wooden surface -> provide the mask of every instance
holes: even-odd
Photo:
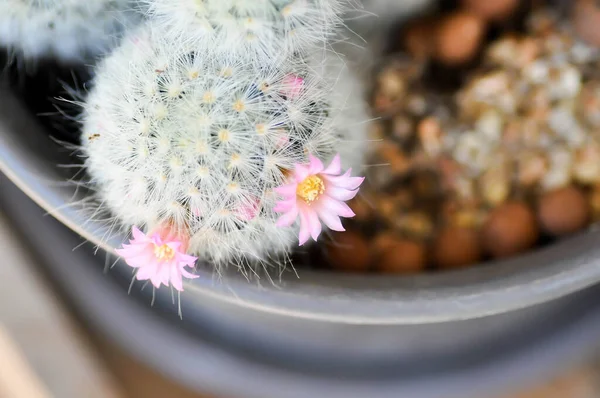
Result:
[[[126,393],[127,397],[134,398],[140,397],[147,398],[163,398],[167,397],[186,398],[218,398],[213,396],[204,395],[193,392],[158,374],[144,365],[133,359],[123,352],[123,350],[117,348],[105,341],[95,340],[95,344],[99,347],[103,355],[104,360],[117,377],[119,382]],[[221,398],[234,398],[232,397],[218,397]]]
[[[33,260],[28,254],[19,240],[11,232],[0,212],[0,375],[1,391],[8,391],[0,395],[3,398],[33,398],[49,396],[63,398],[117,398],[125,396],[102,363],[86,337],[64,308],[44,279],[34,269]]]
[[[594,366],[590,365],[574,370],[572,370],[561,376],[545,384],[527,391],[522,392],[508,397],[499,397],[502,398],[596,398],[600,397],[600,390],[598,382],[599,374]]]
[[[0,328],[0,397],[18,397],[20,396],[30,398],[51,398],[50,392],[31,367],[29,363],[15,342],[4,328]]]
[[[108,363],[118,376],[129,397],[160,398],[166,397],[189,398],[211,398],[205,395],[201,395],[191,392],[156,374],[146,367],[128,357],[120,350],[104,342],[99,343]],[[600,388],[599,384],[600,376],[596,366],[583,364],[581,368],[571,370],[539,386],[523,391],[503,396],[493,396],[480,398],[600,398]]]

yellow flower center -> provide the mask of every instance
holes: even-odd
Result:
[[[325,187],[323,180],[317,175],[313,175],[308,177],[297,186],[297,195],[305,201],[309,205],[317,199],[318,199],[320,195],[324,193]]]
[[[161,246],[156,245],[155,244],[154,253],[156,257],[159,261],[169,261],[173,259],[175,255],[175,251],[170,247],[166,244],[161,245]]]

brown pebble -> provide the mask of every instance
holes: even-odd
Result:
[[[393,68],[388,68],[380,73],[378,76],[378,87],[381,93],[390,99],[394,100],[406,93],[406,89],[407,89],[403,74],[400,71]]]
[[[391,113],[394,109],[396,105],[395,105],[394,101],[387,96],[380,92],[376,92],[374,96],[373,101],[373,109],[376,114],[386,114]]]
[[[382,161],[389,163],[390,169],[386,171],[396,176],[402,175],[406,173],[410,167],[411,163],[409,158],[395,145],[382,145],[377,152],[377,154]]]
[[[485,22],[480,18],[471,12],[461,11],[450,14],[441,20],[436,33],[436,50],[435,57],[444,63],[451,65],[463,64],[473,59],[477,53],[485,32],[486,28]]]
[[[495,64],[519,68],[523,68],[535,60],[538,56],[541,50],[539,42],[535,39],[531,37],[521,37],[510,35],[495,41],[488,46],[486,50],[486,57]]]
[[[374,187],[384,187],[396,179],[405,175],[410,170],[412,166],[410,158],[402,152],[398,146],[394,145],[388,141],[382,141],[378,147],[371,160],[372,164],[378,165],[369,169],[368,174],[368,179]]]
[[[401,239],[397,239],[394,243],[388,246],[383,252],[376,263],[376,267],[379,272],[395,274],[412,274],[422,272],[426,265],[426,249],[424,244],[409,240]]]
[[[394,234],[387,232],[383,232],[376,236],[371,242],[371,250],[374,256],[378,257],[389,248],[393,246],[398,239]]]
[[[552,235],[558,236],[570,234],[578,231],[586,226],[590,218],[590,210],[588,201],[584,193],[578,188],[574,186],[568,186],[545,193],[540,199],[538,206],[538,218],[543,229]]]
[[[517,179],[520,185],[528,187],[538,183],[543,178],[547,171],[548,167],[548,162],[544,155],[540,153],[530,152],[526,152],[519,156],[517,160],[518,164]]]
[[[412,211],[397,216],[394,222],[394,226],[396,229],[404,234],[417,239],[428,239],[435,233],[434,224],[429,213],[422,211]]]
[[[400,209],[405,210],[410,208],[415,205],[415,199],[414,192],[411,190],[406,188],[402,188],[393,193],[391,196],[396,203],[396,206]]]
[[[466,205],[455,210],[454,213],[446,214],[447,222],[452,225],[457,227],[464,228],[477,228],[481,226],[486,219],[487,214],[484,208],[473,205],[470,206]]]
[[[430,200],[439,197],[440,193],[440,180],[439,176],[434,173],[430,171],[419,171],[412,176],[410,183],[410,187],[417,198],[424,200]]]
[[[442,152],[443,146],[443,132],[440,123],[436,117],[427,117],[420,122],[417,129],[419,141],[426,154],[433,158],[438,156]]]
[[[396,207],[396,201],[389,196],[383,195],[379,195],[381,196],[375,198],[375,209],[378,216],[387,221],[393,219],[397,212]]]
[[[591,143],[575,151],[575,158],[573,166],[573,176],[577,182],[584,185],[593,184],[600,179],[600,146],[593,143]]]
[[[373,205],[369,203],[368,199],[362,195],[354,198],[348,204],[355,214],[354,219],[358,221],[367,221],[372,217],[373,213]]]
[[[575,31],[583,40],[596,47],[600,47],[600,31],[598,27],[600,24],[600,8],[594,0],[576,0],[573,8],[572,19]]]
[[[412,137],[414,133],[414,129],[412,120],[408,116],[400,114],[394,117],[392,121],[392,133],[393,137],[402,142],[406,141]]]
[[[446,227],[439,232],[433,244],[433,252],[434,262],[439,268],[447,269],[458,268],[474,264],[480,261],[482,257],[482,253],[479,235],[477,230],[457,227]]]
[[[332,267],[337,270],[349,272],[364,272],[368,271],[370,260],[370,251],[366,240],[363,236],[356,232],[350,231],[335,234],[331,242],[328,243],[327,252],[327,257]]]
[[[600,220],[600,185],[595,185],[591,190],[589,197],[589,204],[593,221],[597,221]]]
[[[482,243],[485,251],[495,257],[501,258],[506,257],[520,253],[532,247],[538,239],[539,233],[535,216],[533,212],[526,203],[516,201],[506,203],[493,210],[484,224],[481,233]]]
[[[516,10],[519,4],[519,0],[462,0],[463,7],[486,20],[493,21],[501,21],[510,17]]]
[[[455,187],[455,182],[460,174],[461,172],[461,166],[456,160],[448,156],[442,155],[438,157],[435,163],[440,176],[441,189],[445,190],[451,190]]]
[[[509,197],[511,188],[510,181],[510,175],[506,169],[506,165],[495,165],[496,167],[491,168],[482,175],[479,180],[479,187],[481,195],[488,205],[492,207],[496,207],[505,201]]]
[[[422,18],[409,23],[403,35],[403,44],[409,54],[416,58],[425,58],[430,57],[434,49],[435,26],[439,22],[434,18]]]

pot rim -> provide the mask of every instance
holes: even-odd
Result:
[[[587,305],[573,307],[580,314],[566,324],[558,321],[559,329],[543,327],[536,333],[506,350],[492,350],[478,361],[452,365],[440,372],[426,373],[422,377],[350,378],[341,383],[337,377],[277,365],[283,361],[289,364],[290,356],[279,356],[279,362],[266,361],[243,350],[233,349],[225,341],[208,338],[202,332],[192,333],[179,325],[173,314],[162,312],[173,305],[169,298],[155,309],[141,304],[139,295],[133,299],[123,288],[123,275],[108,277],[101,272],[101,264],[94,260],[92,247],[88,246],[69,254],[69,245],[78,244],[77,236],[54,220],[41,226],[13,224],[18,235],[32,234],[32,250],[64,293],[73,303],[79,315],[102,335],[151,367],[197,391],[225,396],[300,398],[319,396],[338,398],[378,396],[382,398],[404,396],[430,398],[443,396],[478,397],[494,392],[503,393],[553,377],[562,370],[590,359],[597,348],[597,334],[600,327],[600,314],[596,305],[598,293],[597,288],[579,296],[576,301]],[[38,219],[42,211],[26,198],[22,208],[7,217],[12,223]],[[13,211],[24,196],[12,184],[6,192],[0,192],[0,203],[6,203]],[[210,318],[200,318],[199,327],[211,329]],[[238,330],[234,338],[245,341],[246,336],[243,330]],[[41,237],[50,234],[49,240],[43,241]]]
[[[249,282],[234,270],[225,271],[223,279],[215,280],[210,269],[198,268],[199,278],[185,283],[186,300],[202,301],[203,297],[210,296],[233,305],[284,316],[331,322],[358,324],[422,324],[482,317],[515,310],[558,298],[597,283],[600,279],[600,231],[592,230],[517,257],[453,271],[411,276],[344,274],[304,269],[298,270],[298,278],[294,272],[284,273],[276,283]],[[98,247],[110,253],[125,240],[125,236],[114,236],[108,241],[102,240],[107,228],[97,222],[86,222],[78,205],[70,205],[77,196],[75,186],[69,186],[62,181],[57,168],[57,161],[48,150],[51,143],[39,125],[7,90],[0,89],[3,107],[0,111],[0,169],[13,183],[42,208],[69,228]]]

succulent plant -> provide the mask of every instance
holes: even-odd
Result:
[[[273,255],[288,253],[298,233],[298,226],[283,228],[276,226],[279,215],[275,210],[278,198],[275,188],[284,185],[293,168],[309,161],[309,155],[325,160],[340,152],[345,166],[361,166],[365,141],[363,123],[366,118],[358,83],[340,59],[325,51],[319,51],[310,59],[273,56],[269,62],[257,63],[225,53],[217,46],[208,46],[189,41],[172,41],[162,28],[150,23],[126,38],[123,44],[101,63],[97,70],[95,85],[84,104],[82,139],[87,168],[101,204],[109,210],[124,227],[138,226],[149,231],[166,225],[187,237],[188,252],[217,265],[232,263],[242,265],[251,262],[268,263]]]
[[[48,57],[68,62],[83,60],[103,53],[112,47],[123,28],[136,24],[142,16],[133,9],[133,0],[0,0],[0,46],[7,48],[10,53],[28,62]]]
[[[320,46],[325,46],[328,40],[338,33],[337,27],[342,23],[340,15],[347,9],[351,9],[352,0],[170,0],[142,0],[147,3],[150,17],[156,25],[174,40],[186,40],[196,43],[204,43],[215,51],[220,51],[232,56],[254,59],[260,62],[268,62],[274,56],[287,56],[294,53],[312,51]]]

